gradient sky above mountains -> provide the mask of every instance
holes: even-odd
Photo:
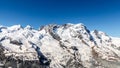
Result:
[[[34,27],[35,28],[40,28],[38,27],[42,25],[53,24],[57,24],[74,23],[81,23],[85,24],[88,28],[88,29],[92,30],[97,29],[105,32],[109,35],[116,36],[116,37],[120,37],[120,30],[119,32],[120,26],[120,0],[0,0],[0,25],[11,26],[11,25],[20,24],[23,26],[30,25]]]

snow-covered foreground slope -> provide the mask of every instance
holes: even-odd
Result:
[[[40,48],[40,52],[48,59],[51,60],[50,65],[51,68],[119,68],[120,66],[120,38],[116,38],[108,36],[108,35],[103,32],[95,30],[93,31],[89,31],[86,26],[85,26],[82,24],[73,24],[67,23],[69,24],[59,25],[49,25],[41,27],[39,30],[36,30],[29,26],[27,26],[24,28],[19,25],[16,25],[9,27],[0,26],[0,46],[3,50],[3,54],[7,57],[12,55],[14,59],[15,58],[17,57],[17,58],[22,56],[24,59],[25,60],[38,60],[38,55],[36,51],[33,46],[34,45]]]

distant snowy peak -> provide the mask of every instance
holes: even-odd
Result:
[[[7,28],[9,29],[7,30],[18,30],[22,28],[22,26],[20,25],[15,25]]]
[[[111,43],[111,37],[110,37],[105,33],[101,31],[95,30],[93,31],[91,31],[91,35],[94,37],[94,41],[97,41],[95,42],[100,43],[99,45],[102,43]]]
[[[23,29],[27,29],[32,30],[34,28],[32,27],[29,25],[28,25]]]

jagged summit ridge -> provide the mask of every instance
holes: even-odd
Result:
[[[69,24],[59,25],[54,24],[44,26],[39,29],[40,30],[35,30],[33,27],[29,26],[29,25],[24,28],[20,25],[16,25],[9,27],[0,26],[0,46],[4,49],[3,53],[4,53],[6,57],[9,56],[14,55],[14,58],[17,57],[23,56],[24,54],[24,59],[29,60],[38,60],[38,55],[36,51],[33,47],[33,44],[38,47],[40,48],[40,52],[47,58],[51,60],[50,65],[51,68],[85,68],[83,67],[90,68],[97,68],[97,67],[101,68],[106,67],[110,68],[110,65],[108,64],[112,63],[114,68],[118,67],[120,63],[120,42],[119,44],[120,39],[108,36],[107,34],[101,31],[96,30],[92,31],[89,30],[85,25],[81,24],[75,24],[67,23]],[[18,54],[21,53],[23,54]],[[107,64],[104,64],[105,63]]]

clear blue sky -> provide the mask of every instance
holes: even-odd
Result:
[[[109,35],[120,37],[120,4],[120,0],[0,0],[0,24],[2,25],[9,26],[17,24],[21,24],[23,26],[30,25],[34,27],[35,28],[37,28],[42,25],[53,24],[57,24],[74,23],[81,23],[85,24],[88,28],[88,29],[92,30],[97,29],[105,32]]]

